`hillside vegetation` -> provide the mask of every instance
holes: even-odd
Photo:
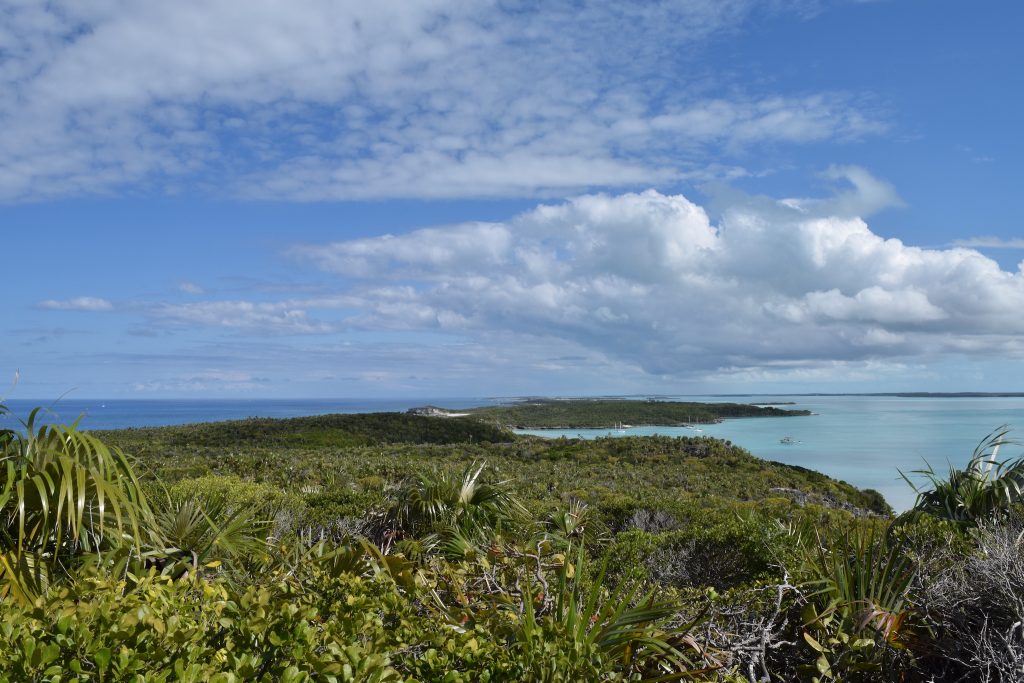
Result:
[[[465,409],[480,420],[520,429],[539,428],[565,429],[584,428],[611,428],[619,424],[641,425],[676,426],[698,423],[713,423],[725,418],[748,417],[785,417],[810,415],[810,411],[781,409],[771,406],[757,406],[748,404],[618,400],[574,399],[538,399],[497,406]]]
[[[137,428],[109,433],[120,442],[136,444],[144,448],[158,444],[162,447],[215,448],[281,447],[286,448],[333,448],[388,443],[424,443],[500,442],[509,440],[509,434],[490,423],[468,418],[448,418],[441,420],[417,415],[387,412],[359,414],[334,414],[282,419],[260,418],[153,428]]]
[[[286,491],[301,489],[323,491],[315,495],[358,500],[366,506],[384,503],[388,488],[424,470],[454,476],[474,464],[483,465],[527,503],[546,509],[570,499],[585,501],[612,516],[650,505],[655,497],[661,505],[682,506],[699,497],[702,506],[734,502],[773,501],[787,506],[791,491],[799,491],[836,507],[888,513],[889,508],[877,493],[862,491],[812,470],[758,459],[730,443],[710,438],[631,437],[584,440],[523,437],[467,419],[427,418],[393,413],[280,420],[259,420],[99,432],[102,438],[139,458],[143,479],[169,483],[209,475],[231,475]],[[395,428],[392,434],[376,432],[380,424]],[[294,440],[285,437],[294,428]]]
[[[445,681],[918,681],[1019,681],[1024,655],[1019,633],[1024,587],[1019,506],[1024,463],[987,465],[1002,432],[984,442],[967,470],[931,476],[914,510],[895,519],[880,496],[808,470],[759,460],[740,448],[714,438],[609,438],[590,441],[521,437],[471,419],[374,414],[275,420],[255,420],[86,434],[74,428],[35,424],[0,432],[0,633],[0,681]]]

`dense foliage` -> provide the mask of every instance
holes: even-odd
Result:
[[[392,414],[388,419],[406,422],[401,430],[409,442],[351,446],[308,446],[306,439],[260,438],[261,431],[234,439],[247,423],[232,422],[98,433],[102,438],[139,458],[142,478],[169,483],[210,475],[232,475],[274,487],[271,495],[298,494],[313,508],[331,506],[344,515],[361,516],[366,509],[384,503],[392,488],[425,472],[457,476],[474,463],[487,465],[487,471],[503,481],[530,509],[542,513],[576,498],[600,509],[608,524],[618,529],[635,510],[657,506],[686,518],[692,508],[732,508],[739,502],[759,502],[785,510],[806,499],[831,507],[887,513],[889,508],[876,492],[864,491],[805,468],[760,460],[727,442],[710,438],[629,437],[586,440],[521,437],[501,431],[502,442],[489,443],[462,428],[457,420]],[[318,440],[343,444],[347,431],[318,431]],[[438,430],[445,430],[446,444],[431,443]],[[348,416],[377,422],[378,415]],[[429,431],[417,432],[418,425],[429,425]],[[304,423],[282,419],[283,425]]]
[[[714,423],[723,418],[740,417],[779,417],[809,415],[809,411],[782,409],[772,406],[760,406],[732,403],[706,403],[692,402],[579,399],[537,399],[496,406],[468,409],[471,414],[483,421],[519,428],[559,428],[564,429],[587,428],[611,428],[619,424],[669,426],[678,426],[699,423]]]
[[[1022,520],[1010,498],[996,498],[966,525],[922,498],[917,513],[894,519],[881,497],[811,471],[759,460],[728,443],[708,438],[611,438],[592,441],[525,439],[470,420],[392,414],[268,420],[85,434],[73,426],[39,426],[32,416],[21,430],[0,432],[2,454],[0,639],[0,681],[585,681],[693,680],[708,681],[1020,681],[1024,675]]]
[[[510,435],[491,424],[468,418],[434,419],[418,415],[395,413],[368,413],[364,414],[334,414],[282,419],[260,418],[157,428],[126,429],[125,437],[136,443],[158,442],[170,447],[244,449],[249,447],[318,448],[343,448],[353,446],[389,443],[443,444],[469,442],[504,442]]]

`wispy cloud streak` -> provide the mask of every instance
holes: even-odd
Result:
[[[719,89],[709,89],[704,78],[688,76],[706,44],[737,32],[753,14],[780,11],[787,4],[746,0],[631,3],[553,3],[512,7],[505,4],[416,0],[399,3],[341,3],[322,1],[286,6],[266,0],[247,2],[185,0],[177,3],[30,3],[9,8],[0,35],[3,136],[0,140],[0,201],[117,193],[129,187],[159,192],[209,188],[240,197],[315,200],[397,197],[469,197],[551,195],[597,188],[622,188],[743,173],[736,163],[720,165],[721,157],[762,144],[801,144],[854,139],[883,132],[887,125],[866,96],[841,92],[782,93],[739,87],[722,74]]]

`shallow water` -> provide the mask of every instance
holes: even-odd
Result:
[[[979,441],[996,428],[1004,424],[1021,428],[1020,438],[1024,441],[1024,398],[915,398],[848,396],[808,397],[790,396],[709,398],[679,397],[679,400],[704,400],[746,402],[794,401],[795,405],[778,407],[811,410],[815,415],[803,417],[730,419],[716,425],[698,425],[703,432],[682,428],[660,427],[635,427],[619,432],[612,430],[529,430],[531,434],[589,438],[632,435],[711,436],[729,440],[762,458],[814,469],[862,488],[872,488],[881,492],[895,509],[903,510],[913,505],[914,493],[898,473],[922,468],[926,461],[939,470],[946,470],[948,462],[961,467],[968,460]],[[999,457],[1020,456],[1024,447],[1003,448]],[[787,435],[799,442],[787,445],[779,442]]]

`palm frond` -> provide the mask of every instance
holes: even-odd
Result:
[[[259,517],[256,510],[248,507],[230,509],[222,498],[204,499],[197,497],[174,501],[168,496],[165,506],[153,515],[154,525],[154,538],[165,544],[162,550],[166,556],[183,561],[194,569],[209,563],[250,556],[266,549],[266,537],[272,522]]]
[[[388,515],[394,527],[408,535],[422,535],[444,529],[457,528],[465,532],[471,529],[494,530],[517,523],[526,516],[525,508],[511,493],[506,482],[485,481],[482,476],[485,465],[468,467],[460,478],[456,478],[448,474],[421,474],[399,491]]]
[[[608,531],[607,527],[600,518],[597,512],[583,501],[578,499],[573,499],[566,508],[557,510],[548,517],[548,527],[556,538],[568,543],[585,545],[597,540],[604,538]]]
[[[21,423],[22,430],[0,430],[0,544],[0,554],[4,556],[0,592],[20,600],[45,587],[50,581],[67,575],[86,555],[106,552],[127,544],[136,551],[141,550],[151,510],[129,460],[119,449],[108,447],[90,434],[79,431],[77,421],[69,425],[39,424],[41,409],[36,407]],[[6,408],[0,406],[0,413],[10,414]]]
[[[946,476],[938,474],[929,463],[922,469],[910,472],[925,479],[927,485],[918,486],[902,470],[900,474],[915,491],[916,497],[913,514],[928,514],[966,526],[973,526],[982,520],[1005,516],[1013,505],[1024,501],[1024,457],[998,461],[997,455],[1001,447],[1018,443],[1008,438],[1009,428],[1003,425],[981,440],[964,468],[959,470],[951,465]]]

